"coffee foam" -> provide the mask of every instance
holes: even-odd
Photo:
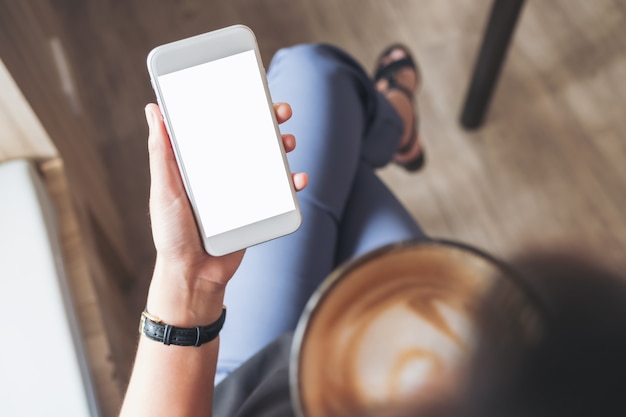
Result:
[[[370,322],[363,324],[363,332],[355,340],[354,370],[361,397],[371,399],[375,402],[382,402],[389,398],[397,398],[413,392],[428,382],[435,375],[448,370],[449,364],[454,363],[466,353],[471,335],[469,321],[459,312],[440,302],[433,302],[431,307],[441,318],[441,323],[450,329],[449,334],[441,330],[419,311],[414,308],[408,303],[390,303],[387,307],[380,309]],[[388,342],[383,344],[379,343],[380,339]]]
[[[334,277],[334,284],[324,293],[309,318],[301,345],[298,366],[301,403],[307,417],[345,415],[407,398],[428,387],[433,381],[446,376],[460,367],[473,348],[475,331],[473,322],[477,304],[488,289],[494,275],[494,266],[483,258],[461,249],[435,245],[417,246],[387,253],[364,262]]]

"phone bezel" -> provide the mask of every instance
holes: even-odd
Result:
[[[148,54],[147,63],[152,85],[162,112],[183,181],[194,215],[197,227],[205,249],[211,255],[220,256],[289,234],[297,230],[301,223],[301,215],[296,193],[290,177],[290,172],[277,121],[275,116],[263,65],[256,39],[251,29],[242,25],[236,25],[188,38],[156,47]],[[216,235],[207,237],[204,231],[204,225],[194,200],[194,193],[189,185],[184,162],[180,156],[175,135],[169,124],[167,103],[163,103],[158,77],[173,72],[251,50],[255,52],[256,60],[272,117],[285,171],[287,176],[294,205],[294,210]]]

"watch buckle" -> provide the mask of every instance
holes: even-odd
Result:
[[[140,319],[139,328],[138,330],[141,335],[143,332],[144,327],[146,319],[148,319],[154,322],[155,323],[161,323],[162,320],[158,317],[144,310],[141,315]]]

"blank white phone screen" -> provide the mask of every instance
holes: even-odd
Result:
[[[289,183],[290,179],[285,170],[275,128],[254,51],[245,52],[164,75],[158,77],[162,96],[188,184],[190,194],[195,203],[205,235],[209,237],[291,211],[295,209]]]

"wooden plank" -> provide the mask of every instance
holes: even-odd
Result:
[[[85,252],[85,243],[82,238],[70,196],[70,192],[61,159],[57,158],[44,161],[38,167],[56,213],[63,262],[74,304],[76,308],[80,330],[101,411],[103,417],[113,417],[118,413],[125,381],[121,378],[113,356],[110,336],[105,329],[103,308],[107,308],[106,297],[98,296],[99,292]]]
[[[57,156],[58,152],[35,114],[4,64],[0,59],[0,89],[2,93],[0,97],[0,129],[1,133],[0,142],[0,161],[16,158],[51,158]]]

